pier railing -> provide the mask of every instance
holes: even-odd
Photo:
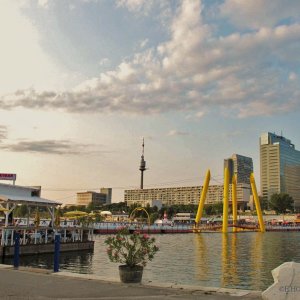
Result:
[[[167,225],[154,225],[131,223],[99,222],[101,223],[95,223],[93,227],[94,227],[94,233],[99,234],[113,234],[119,231],[122,227],[127,227],[130,232],[137,232],[153,234],[158,233],[187,233],[192,232],[193,228],[193,224],[175,224],[171,226]]]
[[[35,244],[41,244],[54,243],[55,235],[60,235],[62,243],[77,242],[81,242],[86,241],[93,240],[93,228],[89,227],[83,227],[79,226],[75,227],[67,227],[67,226],[55,228],[50,227],[14,226],[10,226],[6,227],[0,227],[0,236],[1,246],[14,246],[14,236],[17,231],[20,235],[20,245]]]

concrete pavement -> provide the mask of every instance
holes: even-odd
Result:
[[[49,270],[21,267],[16,271],[12,266],[4,265],[0,265],[0,299],[15,300],[36,300],[61,299],[65,300],[72,299],[80,300],[83,299],[92,300],[96,299],[115,300],[125,299],[140,300],[160,299],[169,300],[175,299],[199,300],[204,299],[208,300],[251,299],[261,299],[261,292],[257,291],[251,291],[215,288],[188,286],[184,286],[168,284],[151,283],[143,284],[123,284],[115,279],[98,276],[65,272],[53,273]]]

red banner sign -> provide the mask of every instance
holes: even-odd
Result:
[[[11,180],[15,181],[16,179],[16,174],[2,173],[0,173],[0,180]]]

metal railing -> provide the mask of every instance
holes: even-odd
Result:
[[[20,245],[35,244],[41,244],[54,243],[55,235],[60,235],[62,243],[75,242],[80,241],[93,240],[93,229],[89,227],[57,227],[59,228],[45,227],[10,226],[6,227],[0,227],[0,236],[1,246],[14,246],[14,237],[15,233],[20,233]]]

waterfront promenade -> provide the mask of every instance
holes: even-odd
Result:
[[[17,270],[8,265],[0,265],[0,299],[15,300],[24,299],[28,300],[37,299],[41,300],[54,299],[86,299],[90,300],[95,299],[117,300],[122,299],[144,300],[157,299],[183,299],[199,300],[204,299],[208,300],[251,299],[261,299],[260,292],[256,291],[235,290],[227,289],[187,286],[179,286],[168,284],[142,283],[144,284],[122,284],[114,279],[97,276],[79,274],[64,272],[53,273],[48,270],[23,267]]]

